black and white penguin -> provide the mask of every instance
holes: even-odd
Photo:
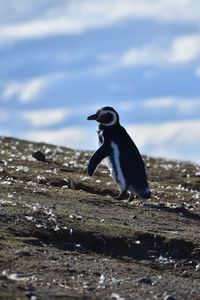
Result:
[[[99,124],[98,128],[99,148],[91,157],[88,166],[88,175],[92,176],[95,170],[101,161],[105,158],[108,167],[114,180],[117,182],[121,191],[117,199],[126,199],[127,191],[140,197],[146,199],[151,198],[151,192],[147,181],[147,177],[144,162],[136,146],[124,128],[120,125],[118,113],[111,107],[103,107],[97,111],[95,115],[91,115],[86,119],[91,120],[96,120]]]

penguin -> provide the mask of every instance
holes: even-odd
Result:
[[[119,116],[114,108],[108,106],[100,109],[94,114],[89,116],[86,120],[94,120],[99,123],[97,132],[98,134],[99,148],[91,157],[88,164],[88,175],[92,177],[97,167],[104,158],[114,181],[119,185],[120,193],[117,199],[122,200],[126,199],[128,192],[130,196],[135,195],[144,199],[149,199],[151,196],[151,192],[148,184],[146,171],[144,162],[137,147],[125,129],[125,128],[120,125]]]

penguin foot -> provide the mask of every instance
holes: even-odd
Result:
[[[136,200],[136,199],[140,199],[138,195],[135,195],[131,193],[129,195],[128,201],[131,201],[129,202]]]
[[[117,200],[126,200],[127,198],[127,191],[123,191],[119,194],[120,195],[114,198]]]

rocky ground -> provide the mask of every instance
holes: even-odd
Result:
[[[0,269],[0,299],[101,299],[161,299],[166,300],[181,299],[200,300],[200,166],[188,163],[144,157],[148,170],[149,179],[153,194],[152,199],[143,201],[136,199],[131,202],[115,200],[118,190],[109,175],[105,166],[101,165],[93,178],[87,178],[86,166],[91,153],[68,149],[45,144],[41,144],[1,137],[0,142]],[[31,155],[39,150],[46,155],[45,161],[39,161]],[[43,160],[42,154],[39,159]]]

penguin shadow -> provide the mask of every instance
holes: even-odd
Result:
[[[143,203],[140,203],[141,206],[145,208],[153,209],[169,213],[173,213],[178,215],[182,217],[197,221],[200,221],[200,215],[192,212],[189,210],[183,205],[175,207],[170,207],[166,205],[163,203],[156,204],[154,203],[145,203],[143,200]]]

